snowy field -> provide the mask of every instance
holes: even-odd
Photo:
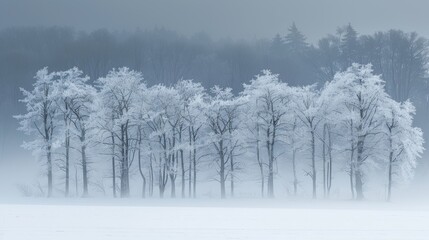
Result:
[[[231,201],[227,202],[207,201],[199,202],[185,201],[173,202],[167,201],[142,203],[133,199],[125,206],[122,201],[97,202],[93,200],[80,200],[58,203],[48,200],[41,200],[36,204],[21,203],[17,204],[4,203],[0,205],[0,239],[9,240],[82,240],[137,239],[162,240],[182,239],[211,240],[228,239],[307,240],[311,239],[324,240],[362,240],[366,239],[383,240],[400,240],[429,239],[429,207],[420,205],[401,205],[390,203],[314,202],[299,203],[295,202],[285,203],[278,201]]]

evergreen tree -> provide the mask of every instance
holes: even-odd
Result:
[[[288,51],[288,52],[298,54],[302,54],[302,53],[307,51],[309,47],[308,43],[306,42],[306,38],[298,29],[295,24],[294,22],[288,29],[288,33],[285,37],[285,44]]]
[[[358,34],[354,28],[352,27],[350,23],[346,26],[338,29],[337,32],[340,36],[340,42],[341,60],[342,66],[344,70],[351,66],[351,64],[356,62],[360,62],[358,57],[359,47],[358,38]]]

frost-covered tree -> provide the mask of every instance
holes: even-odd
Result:
[[[331,98],[336,96],[329,95],[329,92],[322,88],[319,100],[320,107],[319,111],[322,118],[322,128],[319,132],[318,136],[322,144],[322,169],[323,183],[324,197],[329,198],[332,186],[334,167],[334,159],[333,161],[334,149],[344,154],[349,147],[347,139],[343,140],[344,139],[339,140],[340,135],[346,138],[349,136],[343,132],[348,132],[348,126],[350,117],[348,109],[343,107],[339,109],[334,100]],[[345,167],[341,164],[339,164],[340,169]],[[347,144],[342,144],[343,141]],[[333,147],[335,143],[337,146]]]
[[[23,102],[26,106],[27,113],[14,117],[20,121],[20,125],[19,129],[29,135],[32,135],[35,139],[30,142],[24,143],[24,147],[32,150],[36,153],[41,153],[46,156],[46,162],[48,186],[47,196],[51,197],[53,193],[53,165],[52,156],[55,138],[55,129],[58,125],[57,116],[58,112],[53,86],[55,75],[55,73],[49,73],[47,68],[43,68],[36,73],[35,77],[36,81],[33,85],[33,89],[29,91],[21,88],[24,98],[19,101]]]
[[[77,151],[82,173],[78,175],[75,170],[76,188],[82,174],[82,195],[87,197],[89,184],[89,167],[100,175],[103,163],[111,170],[113,196],[116,197],[117,178],[121,197],[129,196],[131,175],[136,173],[142,183],[142,197],[152,196],[154,187],[158,185],[160,198],[164,197],[166,188],[171,187],[171,198],[176,197],[176,179],[181,179],[181,196],[197,197],[197,184],[203,179],[196,174],[201,170],[203,176],[213,173],[220,186],[220,197],[225,198],[229,186],[231,198],[235,195],[236,183],[241,172],[249,173],[253,171],[260,176],[262,196],[274,197],[274,184],[277,174],[284,176],[290,171],[293,182],[293,194],[298,194],[300,159],[306,152],[310,158],[310,168],[304,172],[311,177],[313,198],[317,198],[317,184],[323,184],[324,196],[329,198],[333,182],[335,170],[346,170],[349,174],[350,187],[353,199],[364,199],[364,185],[373,172],[380,173],[380,166],[386,166],[387,178],[387,200],[391,199],[394,181],[404,182],[412,176],[418,159],[423,151],[423,139],[421,130],[413,126],[413,119],[416,110],[410,101],[396,102],[385,91],[384,82],[380,76],[373,74],[371,65],[354,64],[343,72],[338,72],[332,80],[318,90],[315,85],[291,87],[280,81],[279,76],[265,69],[243,86],[243,91],[236,96],[230,88],[213,87],[208,94],[201,84],[190,80],[181,80],[169,87],[161,84],[149,86],[142,82],[142,74],[127,68],[113,69],[103,78],[97,79],[95,88],[90,85],[87,77],[77,68],[51,73],[46,68],[37,72],[33,91],[22,90],[27,113],[16,117],[20,122],[20,129],[35,138],[24,146],[46,157],[48,182],[48,197],[53,195],[54,149],[60,146],[59,153],[64,151],[65,189],[66,197],[70,190],[70,152]],[[201,159],[207,156],[213,156],[213,161],[203,169]],[[109,156],[107,162],[93,163],[88,156],[98,158]],[[275,167],[280,160],[287,160],[287,169]],[[92,182],[98,187],[104,191],[104,187]]]
[[[89,79],[89,77],[83,75],[82,71],[75,67],[66,71],[56,72],[57,79],[54,85],[54,93],[56,96],[56,100],[57,106],[62,115],[63,124],[61,127],[61,131],[64,135],[65,161],[65,166],[64,168],[66,176],[65,183],[65,195],[67,196],[69,192],[70,168],[70,158],[71,138],[72,135],[76,136],[80,141],[81,162],[83,181],[83,196],[88,196],[88,172],[86,148],[88,144],[88,121],[92,108],[92,104],[95,93],[95,89],[86,83]]]
[[[273,74],[268,70],[264,70],[261,75],[257,75],[249,84],[244,84],[244,90],[241,95],[246,99],[248,108],[253,112],[254,119],[250,118],[246,119],[249,120],[256,121],[255,127],[256,139],[256,148],[258,165],[260,169],[261,177],[263,184],[265,176],[262,162],[259,155],[259,145],[262,141],[267,150],[268,156],[268,170],[267,193],[267,197],[274,197],[274,165],[276,158],[275,154],[276,154],[275,148],[279,141],[279,137],[284,130],[285,124],[285,115],[289,113],[290,107],[291,95],[290,88],[279,80],[277,74]]]
[[[142,198],[146,198],[146,186],[149,178],[149,190],[151,191],[153,185],[153,181],[152,174],[153,176],[152,159],[152,153],[149,148],[148,154],[146,154],[149,158],[149,173],[145,175],[144,163],[143,159],[144,155],[143,153],[144,149],[144,141],[149,141],[147,125],[148,117],[149,105],[147,97],[148,90],[145,83],[140,83],[138,91],[138,95],[136,99],[136,104],[133,105],[133,109],[131,110],[132,116],[132,124],[135,128],[136,133],[135,142],[133,150],[133,156],[137,155],[138,167],[138,171],[142,180]]]
[[[416,159],[421,156],[423,150],[423,142],[424,142],[421,129],[413,126],[413,117],[415,114],[415,108],[412,103],[408,101],[401,103],[395,101],[391,99],[387,99],[382,106],[385,124],[384,129],[387,144],[386,148],[388,155],[388,159],[387,163],[388,169],[387,202],[391,200],[392,185],[394,176],[400,179],[407,180],[411,177],[416,166]]]
[[[355,198],[354,173],[354,165],[356,154],[356,140],[355,127],[356,121],[353,106],[344,104],[342,95],[338,93],[336,88],[331,86],[331,83],[327,83],[321,92],[320,100],[321,104],[321,109],[323,117],[323,133],[321,134],[322,146],[323,165],[324,169],[330,171],[330,173],[326,173],[326,180],[324,177],[324,187],[327,191],[328,197],[332,183],[332,154],[333,148],[332,144],[333,138],[333,133],[338,139],[337,151],[341,153],[341,159],[347,159],[339,163],[339,167],[346,171],[349,176],[351,194],[353,199]],[[325,162],[327,157],[329,158],[327,163]]]
[[[310,85],[312,86],[296,87],[294,93],[294,110],[297,117],[305,127],[307,131],[309,138],[310,147],[311,155],[311,171],[307,171],[307,175],[311,177],[312,181],[312,194],[313,198],[317,198],[317,181],[316,158],[316,132],[322,119],[320,112],[320,104],[319,97],[320,93],[316,90],[315,85]]]
[[[99,96],[102,102],[107,109],[112,119],[112,128],[113,140],[119,148],[120,175],[121,185],[120,189],[121,197],[128,197],[130,193],[129,189],[129,170],[132,162],[130,154],[131,152],[133,135],[132,126],[132,116],[134,107],[138,102],[139,91],[143,78],[141,73],[124,67],[118,69],[114,69],[111,71],[104,77],[97,80],[97,84],[99,89]]]
[[[164,197],[164,192],[169,179],[170,179],[171,189],[171,196],[175,198],[175,182],[177,174],[178,161],[177,142],[176,144],[178,129],[181,122],[180,110],[180,97],[178,93],[174,88],[161,85],[156,85],[149,88],[148,91],[147,97],[149,105],[149,110],[147,114],[148,118],[147,124],[150,129],[150,135],[152,140],[156,142],[158,151],[154,151],[157,158],[158,170],[158,184],[160,197]]]
[[[175,85],[175,89],[179,92],[183,109],[182,117],[183,117],[185,126],[188,130],[189,152],[188,175],[188,196],[191,197],[191,194],[195,199],[196,195],[197,171],[197,152],[199,137],[200,137],[204,122],[204,114],[201,107],[205,97],[205,90],[202,85],[191,80],[181,80]],[[183,158],[181,158],[182,172],[182,196],[184,196],[185,171],[184,167]],[[184,145],[182,146],[181,155],[182,157]]]
[[[103,155],[107,155],[110,156],[111,175],[112,181],[112,193],[113,197],[117,198],[117,182],[116,184],[117,176],[117,164],[120,158],[117,152],[118,147],[117,144],[118,142],[115,135],[116,127],[115,129],[116,110],[114,106],[114,100],[104,96],[98,91],[96,94],[93,105],[93,109],[92,113],[90,117],[90,121],[94,127],[95,135],[99,137],[95,140],[102,145],[101,151],[103,151]]]
[[[87,149],[94,137],[91,132],[93,126],[90,121],[90,117],[93,110],[93,104],[96,90],[85,82],[89,79],[88,78],[76,77],[74,80],[63,93],[65,96],[69,96],[70,102],[69,108],[72,113],[71,120],[74,127],[73,132],[75,137],[78,139],[80,147],[78,150],[81,156],[80,164],[82,168],[83,197],[88,196],[88,191],[89,179],[88,175],[89,169],[89,165]],[[76,70],[71,70],[71,72],[65,74],[73,74]]]
[[[253,99],[243,93],[241,93],[245,102],[243,106],[243,113],[241,114],[242,120],[244,127],[244,135],[247,141],[246,146],[250,151],[250,156],[255,158],[259,171],[261,197],[264,197],[265,195],[266,169],[265,171],[266,164],[263,157],[261,155],[261,146],[264,142],[263,140],[264,136],[261,132],[261,123],[259,122],[260,116],[259,118],[260,113],[255,107],[256,103],[256,99]],[[255,103],[250,102],[255,100]],[[254,156],[251,155],[254,154]]]
[[[182,193],[184,194],[184,168],[183,149],[181,145],[183,142],[184,128],[183,109],[183,105],[181,97],[177,89],[170,87],[172,88],[166,88],[164,92],[158,97],[164,99],[159,106],[164,113],[168,124],[169,129],[169,133],[167,133],[168,139],[168,169],[170,178],[171,190],[171,197],[176,197],[176,181],[178,170],[181,165],[182,169],[182,185],[183,189]],[[181,160],[179,164],[179,154]]]
[[[209,140],[212,144],[215,150],[217,156],[215,161],[218,167],[217,171],[219,178],[221,198],[226,198],[226,183],[228,175],[233,171],[234,161],[234,156],[238,141],[238,136],[236,135],[238,127],[239,109],[241,105],[241,100],[233,95],[230,88],[223,89],[216,86],[212,90],[213,95],[210,100],[205,106],[205,114],[209,131]],[[228,163],[232,166],[228,171]]]
[[[371,65],[366,65],[354,64],[344,72],[337,73],[334,78],[324,89],[325,94],[331,98],[332,103],[340,109],[336,110],[343,112],[345,116],[344,120],[347,121],[350,128],[350,138],[352,151],[351,162],[351,180],[354,175],[354,188],[356,192],[356,198],[359,200],[364,198],[363,192],[364,176],[364,171],[363,167],[366,162],[371,161],[373,162],[380,158],[379,153],[376,148],[380,140],[380,127],[383,121],[380,109],[383,102],[388,97],[384,89],[384,81],[377,75],[373,75]],[[353,156],[356,152],[356,157]]]

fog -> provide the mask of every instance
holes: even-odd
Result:
[[[180,239],[238,239],[355,240],[428,239],[429,233],[429,136],[429,0],[75,0],[0,0],[0,239],[89,239]]]
[[[44,160],[21,147],[22,143],[33,138],[18,131],[18,121],[12,116],[25,113],[25,105],[17,101],[23,97],[19,87],[31,90],[36,71],[46,66],[52,71],[63,71],[77,65],[90,79],[91,84],[114,68],[125,66],[141,72],[148,85],[163,84],[170,86],[182,78],[200,82],[207,90],[213,86],[232,87],[235,95],[243,90],[242,84],[247,83],[263,69],[268,68],[280,75],[280,79],[293,87],[317,83],[319,88],[332,79],[335,71],[344,71],[350,64],[350,60],[363,63],[372,63],[376,74],[382,74],[387,86],[386,90],[396,101],[412,100],[418,110],[413,125],[420,127],[423,131],[429,130],[427,92],[427,55],[417,56],[415,62],[404,67],[411,75],[399,80],[411,84],[404,87],[396,82],[394,70],[395,66],[380,60],[380,65],[374,61],[387,58],[389,52],[380,52],[380,57],[371,54],[379,46],[395,45],[395,39],[409,41],[406,46],[416,47],[426,54],[429,34],[427,9],[429,5],[426,1],[412,1],[366,0],[358,1],[340,0],[318,1],[255,1],[226,1],[185,0],[181,1],[149,1],[79,0],[73,1],[35,0],[0,0],[0,79],[2,83],[0,109],[0,190],[12,195],[19,195],[18,185],[32,185],[36,179],[44,184]],[[342,39],[341,33],[347,30],[350,25],[357,33],[359,44],[363,46],[355,56],[346,59],[338,55],[333,61],[329,46]],[[293,22],[304,36],[306,52],[304,56],[276,45],[276,34],[283,39],[288,33]],[[408,186],[397,191],[420,193],[428,188],[428,166],[425,151],[418,161],[415,177]],[[241,188],[257,192],[259,188],[244,180]],[[289,174],[279,175],[277,181],[290,181]],[[216,192],[217,185],[207,179],[210,191]],[[303,162],[301,167],[306,166],[309,155],[303,154],[300,158]],[[286,197],[289,186],[282,186],[279,191]],[[383,187],[373,192],[379,200],[383,191]],[[375,178],[378,186],[383,186],[385,180]],[[94,171],[94,179],[106,173]],[[342,190],[342,199],[346,199],[346,190]],[[141,187],[137,184],[133,188],[136,193]],[[133,182],[140,181],[135,173]],[[177,67],[171,59],[180,61]],[[324,71],[333,66],[332,72]],[[379,40],[378,44],[373,44],[372,40]],[[63,177],[57,176],[59,184]],[[415,39],[410,35],[416,31]],[[309,194],[310,188],[302,193]],[[288,163],[281,163],[285,169]]]
[[[215,38],[232,38],[236,39],[271,38],[277,33],[286,31],[288,26],[295,20],[301,30],[308,38],[310,42],[315,42],[326,34],[334,31],[340,25],[351,23],[362,33],[368,34],[376,31],[392,29],[400,29],[408,32],[415,31],[424,36],[429,36],[429,31],[426,24],[429,19],[426,10],[429,6],[429,2],[422,0],[403,1],[399,0],[379,0],[375,1],[367,0],[356,1],[350,0],[336,0],[318,1],[304,0],[300,1],[270,0],[263,1],[253,0],[236,0],[232,1],[224,0],[215,1],[203,0],[155,0],[151,1],[127,0],[122,1],[110,0],[78,0],[74,1],[58,0],[0,0],[0,28],[7,28],[15,26],[69,26],[79,30],[93,31],[100,28],[104,28],[116,31],[142,29],[150,29],[154,27],[164,27],[189,36],[198,32],[205,32]]]

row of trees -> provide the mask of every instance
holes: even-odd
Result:
[[[392,183],[396,180],[406,180],[411,177],[416,166],[416,160],[423,151],[422,130],[413,126],[414,107],[409,101],[399,102],[392,99],[385,91],[385,83],[378,75],[374,75],[371,65],[354,64],[346,70],[335,74],[333,79],[320,88],[315,85],[303,86],[291,86],[279,80],[279,76],[266,69],[244,85],[240,93],[234,94],[231,88],[214,87],[207,91],[200,83],[189,80],[181,80],[170,86],[160,84],[147,86],[140,72],[125,68],[113,69],[104,77],[97,79],[93,85],[88,83],[89,78],[76,68],[58,72],[48,72],[47,67],[37,72],[36,81],[31,91],[22,90],[27,113],[16,117],[20,122],[21,130],[33,136],[35,140],[24,145],[46,157],[48,184],[48,197],[53,195],[53,175],[61,173],[54,171],[53,154],[61,159],[59,167],[65,174],[64,194],[68,197],[70,183],[70,151],[78,152],[82,179],[82,196],[88,196],[90,171],[101,172],[96,166],[108,166],[111,178],[112,194],[116,197],[118,188],[121,197],[128,197],[130,193],[130,175],[140,175],[143,197],[154,194],[154,188],[158,188],[159,197],[163,197],[166,190],[170,186],[170,197],[176,197],[176,185],[181,185],[181,197],[196,197],[200,175],[212,176],[220,184],[220,197],[225,198],[229,188],[230,196],[234,196],[238,174],[249,174],[254,171],[259,175],[261,196],[275,197],[275,179],[280,173],[276,167],[278,162],[288,162],[292,173],[294,194],[298,192],[302,178],[301,169],[311,181],[313,199],[317,197],[320,185],[323,185],[323,196],[329,197],[333,184],[341,185],[341,178],[334,177],[341,172],[347,172],[352,198],[363,199],[366,176],[372,171],[381,172],[387,169],[387,200],[391,197]],[[299,169],[298,164],[304,162],[310,166]]]
[[[427,62],[427,41],[415,33],[409,33],[398,30],[381,31],[371,34],[359,34],[351,25],[347,25],[318,40],[307,41],[304,34],[299,31],[299,25],[292,24],[289,28],[279,29],[280,34],[270,39],[233,40],[229,39],[216,40],[203,33],[187,36],[163,29],[158,29],[130,32],[114,32],[102,29],[89,32],[79,32],[69,28],[61,27],[44,28],[40,27],[22,27],[0,30],[0,81],[7,83],[0,90],[0,111],[6,113],[0,116],[0,140],[5,147],[2,151],[5,161],[16,156],[17,147],[22,140],[22,135],[15,133],[15,122],[9,116],[25,110],[15,101],[20,97],[19,87],[31,88],[31,78],[37,70],[48,65],[51,71],[59,71],[76,66],[90,77],[90,82],[104,76],[113,68],[125,66],[144,73],[147,84],[151,85],[160,83],[170,86],[180,79],[197,79],[206,88],[216,85],[233,88],[234,95],[243,90],[243,83],[248,81],[261,69],[270,69],[281,76],[283,80],[292,86],[301,86],[318,82],[320,87],[327,81],[332,80],[336,72],[346,70],[352,62],[364,64],[373,63],[374,74],[381,74],[386,82],[386,92],[395,99],[402,102],[409,98],[413,101],[419,113],[416,117],[416,126],[427,129],[429,105],[427,94],[428,86],[425,77]]]

